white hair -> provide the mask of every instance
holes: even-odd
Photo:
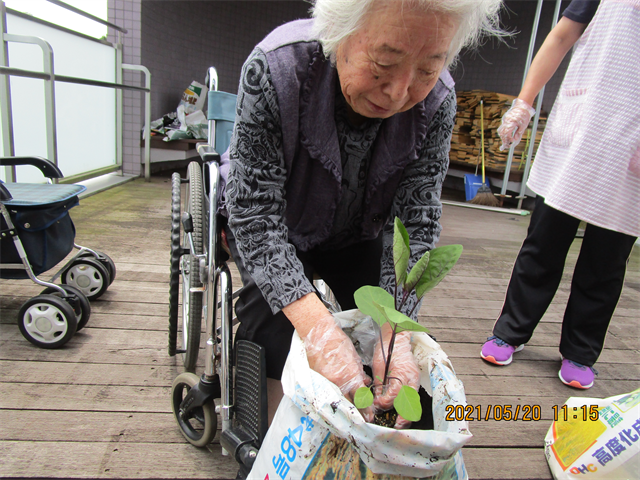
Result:
[[[452,17],[458,21],[459,27],[451,43],[451,47],[445,64],[445,68],[453,64],[461,50],[465,47],[475,48],[484,36],[503,36],[507,35],[499,26],[499,12],[502,6],[502,0],[313,0],[314,5],[311,10],[314,21],[314,33],[322,44],[325,55],[333,61],[338,47],[342,41],[354,33],[363,25],[367,15],[376,3],[402,2],[404,6],[415,8],[428,12],[441,13]]]

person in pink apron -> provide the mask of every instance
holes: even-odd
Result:
[[[573,275],[570,294],[564,315],[559,349],[562,357],[559,377],[564,384],[581,389],[591,388],[597,373],[593,368],[602,350],[609,324],[621,294],[629,256],[640,233],[640,64],[637,57],[640,50],[640,0],[573,0],[554,29],[550,32],[533,61],[522,90],[503,119],[499,131],[504,149],[519,142],[534,112],[531,106],[540,90],[552,76],[569,50],[575,48],[561,88],[549,118],[527,185],[537,195],[527,235],[515,262],[502,311],[481,351],[481,358],[497,365],[508,365],[512,360],[513,353],[522,350],[550,304],[561,280],[566,257],[581,221],[587,224]]]

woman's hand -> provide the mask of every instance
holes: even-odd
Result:
[[[525,101],[518,98],[513,101],[513,103],[511,107],[502,118],[501,126],[496,130],[502,141],[500,151],[508,150],[512,144],[517,145],[520,141],[524,132],[529,124],[531,117],[535,114],[535,110]]]
[[[364,373],[361,360],[355,349],[351,340],[336,323],[333,316],[329,315],[313,327],[304,338],[305,347],[310,367],[337,385],[345,396],[352,400],[356,390],[371,382]]]
[[[304,343],[310,367],[335,384],[351,402],[357,389],[368,385],[371,381],[364,373],[361,360],[352,342],[337,324],[333,316],[326,308],[314,293],[310,293],[284,308],[283,311],[294,326]],[[361,412],[366,421],[372,421],[372,408]]]
[[[383,395],[375,397],[374,405],[378,411],[390,410],[400,389],[405,384],[418,390],[420,386],[420,372],[419,367],[411,350],[411,332],[404,331],[396,334],[388,376],[391,380],[386,391]],[[374,385],[381,384],[381,379],[384,379],[385,367],[381,346],[379,341],[375,346],[373,364]],[[392,334],[391,326],[387,323],[382,328],[382,337],[385,359],[388,353],[388,347]],[[411,423],[398,415],[394,428],[401,429],[409,427]]]

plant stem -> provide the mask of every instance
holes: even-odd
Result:
[[[394,296],[393,294],[394,300],[394,308],[397,310],[399,310],[397,296],[397,291],[398,287],[397,282],[394,286]]]
[[[382,333],[382,329],[381,327],[379,328],[380,344],[383,358],[383,362],[386,366],[387,362],[387,361],[385,353],[383,338]]]
[[[402,298],[400,304],[396,310],[401,311],[402,311],[402,309],[406,303],[411,293],[411,291],[407,291],[403,289],[402,290]]]
[[[397,325],[394,325],[393,328],[392,334],[389,343],[389,348],[387,357],[386,361],[384,378],[383,379],[383,385],[386,384],[389,370],[390,368],[390,363],[396,336],[397,329]]]
[[[420,299],[418,299],[418,300],[414,306],[409,313],[408,317],[412,317],[413,313],[420,303]]]

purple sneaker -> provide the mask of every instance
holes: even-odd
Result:
[[[513,353],[521,351],[524,347],[524,344],[516,347],[509,344],[495,336],[491,336],[483,346],[481,352],[481,357],[488,362],[501,366],[511,364]]]
[[[572,387],[580,389],[587,389],[593,386],[595,375],[597,375],[597,371],[591,367],[563,358],[561,368],[559,372],[559,379],[565,384]]]

